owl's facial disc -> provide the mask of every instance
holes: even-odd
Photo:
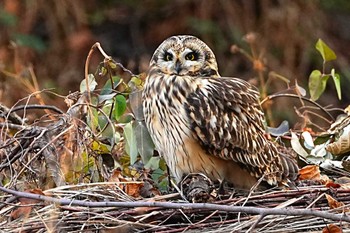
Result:
[[[161,73],[171,75],[200,77],[219,76],[218,69],[216,61],[215,56],[211,50],[204,42],[193,36],[183,36],[173,36],[165,40],[156,50],[151,60],[151,64],[150,65],[157,69]]]
[[[201,69],[204,62],[204,55],[197,51],[187,48],[175,51],[171,48],[164,51],[160,60],[161,65],[160,67],[164,73],[180,75],[189,75],[194,74]]]

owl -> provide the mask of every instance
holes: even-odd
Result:
[[[278,151],[275,145],[265,137],[264,116],[259,100],[260,95],[256,88],[242,79],[226,77],[220,77],[215,56],[211,49],[202,41],[194,36],[184,35],[170,37],[162,42],[152,56],[143,91],[143,109],[146,125],[154,142],[156,149],[164,159],[177,183],[186,175],[192,173],[202,173],[214,181],[227,181],[237,188],[249,189],[260,179],[272,186],[295,178],[298,168],[295,161]]]

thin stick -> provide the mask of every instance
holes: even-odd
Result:
[[[266,98],[261,101],[261,105],[262,105],[267,101],[276,98],[283,97],[287,97],[301,99],[312,104],[316,106],[323,112],[328,116],[329,116],[332,121],[334,121],[334,119],[332,115],[324,108],[319,104],[318,103],[311,100],[302,96],[297,95],[293,94],[286,93],[282,94],[275,94],[267,96]]]
[[[22,110],[31,109],[46,109],[51,110],[57,113],[61,114],[65,113],[62,110],[54,106],[50,105],[43,105],[35,104],[32,104],[28,105],[20,105],[12,108],[10,112],[8,113],[10,113]]]

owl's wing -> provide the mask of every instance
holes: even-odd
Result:
[[[196,90],[188,96],[185,105],[191,125],[194,137],[198,140],[202,147],[211,155],[217,156],[223,159],[236,161],[248,165],[248,169],[256,176],[263,174],[265,169],[271,169],[271,172],[282,171],[284,166],[281,164],[276,147],[271,145],[265,137],[264,116],[259,100],[259,93],[256,88],[244,80],[233,78],[226,78],[222,77],[217,79],[209,78],[197,78],[198,83]]]

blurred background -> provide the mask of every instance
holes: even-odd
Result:
[[[259,86],[257,71],[250,60],[240,52],[236,52],[237,46],[250,54],[260,58],[264,65],[264,76],[273,71],[290,80],[290,86],[295,85],[295,81],[307,90],[309,75],[313,69],[322,69],[322,58],[315,48],[316,41],[321,37],[335,52],[338,59],[327,65],[328,73],[333,66],[341,77],[341,84],[343,95],[342,101],[338,100],[333,82],[329,80],[325,92],[318,101],[321,105],[345,108],[350,102],[350,1],[344,0],[331,1],[327,0],[263,0],[210,0],[206,1],[198,0],[76,0],[0,0],[0,103],[11,106],[21,99],[33,93],[36,89],[30,88],[28,82],[33,83],[33,78],[37,89],[54,88],[54,92],[64,96],[79,89],[79,84],[84,77],[84,66],[87,55],[92,45],[98,41],[109,55],[136,74],[146,71],[152,53],[163,40],[172,35],[187,34],[198,36],[210,46],[216,55],[221,75],[240,77]],[[298,116],[294,113],[294,102],[283,98],[269,105],[277,119],[275,124],[279,124],[280,119],[298,120]],[[272,94],[287,89],[286,83],[278,79],[272,79],[267,87],[267,93]],[[43,96],[45,103],[66,108],[63,99],[48,93]],[[97,65],[103,58],[94,55],[92,64]],[[89,69],[93,72],[96,66]],[[248,41],[253,36],[253,41]]]

